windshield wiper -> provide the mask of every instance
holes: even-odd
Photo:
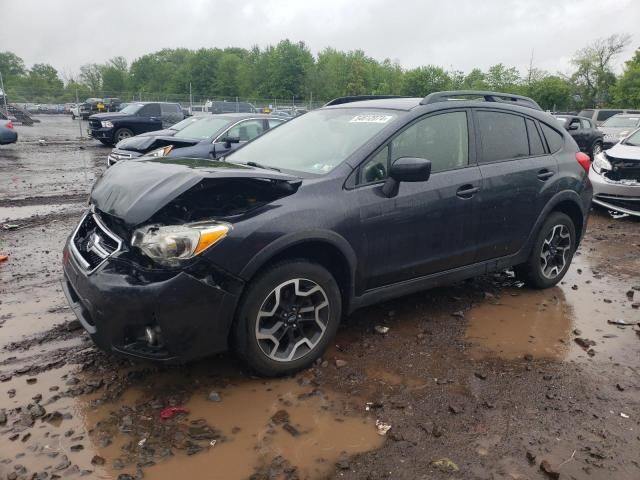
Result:
[[[281,170],[275,167],[263,165],[256,162],[250,161],[251,162],[246,162],[246,165],[263,169],[267,169],[274,170],[280,172]]]

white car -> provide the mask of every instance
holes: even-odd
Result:
[[[595,155],[589,174],[589,178],[593,186],[593,202],[608,209],[640,217],[640,127],[611,148]]]

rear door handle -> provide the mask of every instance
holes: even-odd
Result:
[[[456,194],[459,198],[463,198],[466,199],[470,198],[476,193],[480,190],[480,188],[472,185],[470,184],[466,184],[462,186],[457,189]]]
[[[547,169],[543,169],[539,171],[537,176],[539,180],[545,181],[550,178],[556,173]]]

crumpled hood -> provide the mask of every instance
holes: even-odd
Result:
[[[135,226],[144,222],[177,197],[207,179],[222,181],[226,179],[254,179],[260,182],[270,182],[280,185],[284,184],[295,192],[302,182],[300,178],[274,171],[218,161],[198,159],[171,158],[173,159],[148,159],[119,162],[107,170],[101,178],[95,183],[89,200],[97,209],[120,219],[130,226]]]
[[[618,143],[611,148],[605,151],[606,155],[616,158],[627,160],[635,160],[640,162],[640,147],[636,146],[626,145]]]
[[[128,138],[119,142],[116,146],[117,149],[122,150],[134,151],[142,153],[146,153],[152,150],[168,145],[175,145],[176,148],[195,145],[200,141],[196,139],[187,139],[183,138],[179,139],[173,137],[173,135],[165,135],[157,134],[159,135],[137,136]]]
[[[170,137],[176,134],[177,132],[176,130],[168,129],[164,129],[162,130],[153,131],[149,132],[145,132],[137,135],[120,141],[116,146],[118,148],[128,149],[128,145],[135,146],[139,142],[141,138],[159,136]]]

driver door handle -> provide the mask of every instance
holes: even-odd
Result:
[[[476,186],[470,184],[466,184],[460,187],[457,189],[456,194],[459,198],[463,198],[466,199],[470,198],[476,193],[480,191],[480,188]]]

